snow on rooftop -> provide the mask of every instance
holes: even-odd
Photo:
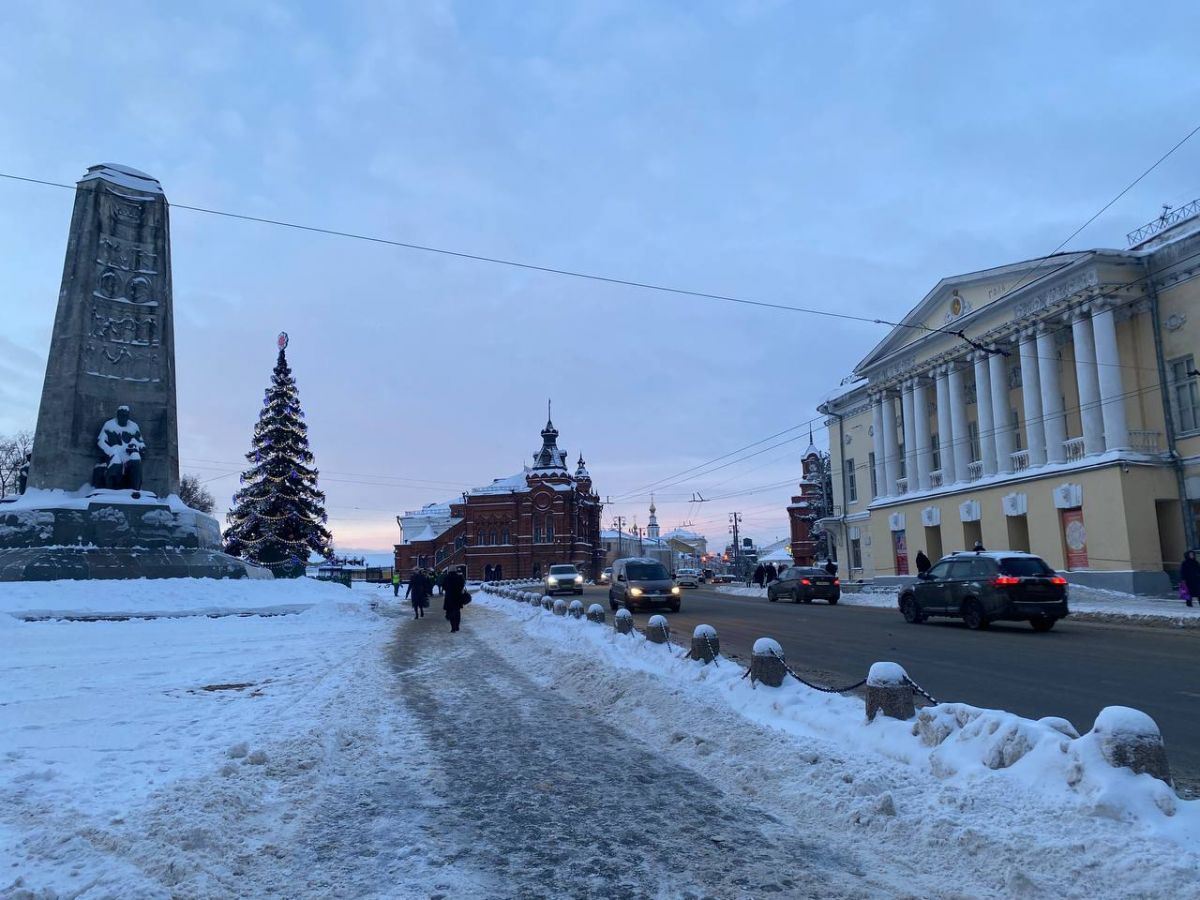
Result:
[[[80,179],[79,183],[95,180],[103,180],[122,187],[154,194],[163,194],[162,187],[158,180],[147,174],[131,167],[119,164],[106,163],[91,166],[86,174]]]

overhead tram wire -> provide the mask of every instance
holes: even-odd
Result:
[[[931,330],[928,326],[905,323],[825,309],[776,303],[732,295],[681,288],[655,283],[526,262],[499,257],[323,227],[181,203],[168,202],[170,208],[329,236],[361,241],[419,252],[437,254],[477,262],[667,294],[863,323],[926,331]],[[75,185],[1,172],[0,178],[27,183],[76,191]]]

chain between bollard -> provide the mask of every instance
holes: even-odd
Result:
[[[786,672],[796,680],[808,687],[817,691],[827,693],[842,693],[854,690],[866,684],[866,678],[855,684],[846,687],[838,688],[830,688],[817,685],[806,680],[797,674],[786,662],[787,661],[772,649],[771,654],[782,663]]]
[[[933,705],[939,705],[939,702],[910,678],[906,674],[905,681],[909,686]]]

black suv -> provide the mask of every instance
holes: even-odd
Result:
[[[970,629],[983,629],[996,620],[1029,621],[1035,631],[1049,631],[1059,619],[1068,615],[1067,582],[1039,557],[1018,551],[980,552],[958,552],[942,559],[913,583],[904,587],[899,594],[899,609],[908,623],[917,624],[932,616],[960,617]]]

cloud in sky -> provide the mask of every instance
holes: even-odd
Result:
[[[1166,4],[1131,25],[1129,7],[1111,2],[1080,11],[1035,3],[862,4],[852,10],[795,3],[511,3],[201,4],[110,3],[99,21],[93,7],[59,0],[7,10],[0,38],[0,170],[71,183],[93,162],[125,162],[158,176],[172,201],[706,291],[889,318],[901,316],[941,277],[1047,252],[1197,123],[1189,4]],[[618,496],[815,416],[815,404],[883,334],[878,327],[661,295],[173,210],[172,220],[182,458],[227,503],[272,364],[274,335],[286,329],[337,538],[343,546],[386,547],[396,538],[394,514],[516,470],[537,447],[546,396],[553,396],[564,447],[583,451],[601,493]],[[1,430],[32,425],[57,294],[72,197],[67,191],[0,182],[0,237],[6,248]],[[730,508],[746,512],[747,533],[767,539],[786,534],[787,481],[797,479],[805,437],[747,462],[658,492],[663,525],[689,521],[721,540]],[[1122,246],[1123,235],[1168,203],[1200,196],[1200,143],[1181,151],[1075,241],[1075,246]],[[691,492],[725,493],[769,486],[753,494],[696,509]],[[608,510],[645,523],[645,496]]]

